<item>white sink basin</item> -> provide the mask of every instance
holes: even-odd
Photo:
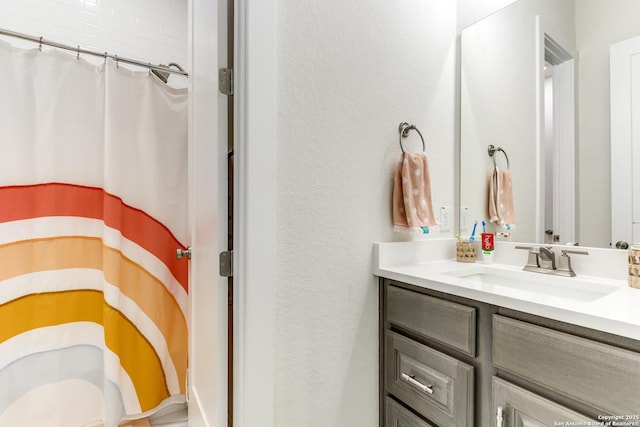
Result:
[[[531,272],[506,270],[484,266],[478,266],[468,269],[449,272],[444,274],[463,279],[471,284],[483,287],[491,287],[496,286],[510,288],[547,296],[587,302],[599,299],[619,289],[617,286],[577,277],[565,277]]]

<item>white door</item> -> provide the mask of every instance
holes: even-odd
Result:
[[[188,389],[189,407],[189,426],[196,426],[227,427],[227,279],[220,277],[218,259],[220,252],[226,250],[227,239],[226,148],[227,123],[226,118],[226,97],[218,93],[217,69],[226,65],[226,41],[219,30],[226,27],[226,1],[189,0],[190,42],[190,59],[189,164],[189,218],[191,230],[190,295],[189,385]]]
[[[612,245],[621,240],[630,243],[640,241],[640,168],[633,165],[640,165],[640,95],[640,37],[635,37],[615,44],[610,47],[611,133],[611,219]]]
[[[553,67],[553,130],[554,134],[553,185],[553,234],[559,238],[559,244],[576,241],[576,213],[575,152],[575,59],[569,59]],[[557,242],[555,236],[552,242]]]
[[[575,105],[574,88],[575,84],[574,59],[561,58],[559,63],[551,64],[550,74],[545,79],[544,103],[545,107],[545,143],[541,145],[541,158],[544,162],[544,170],[543,174],[545,182],[544,213],[542,217],[544,221],[544,234],[539,241],[547,243],[562,243],[575,241]]]

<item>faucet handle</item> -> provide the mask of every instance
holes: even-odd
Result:
[[[521,246],[519,245],[514,247],[516,248],[514,249],[529,250],[527,263],[523,269],[523,270],[528,271],[535,271],[535,269],[539,268],[539,262],[538,258],[539,252],[539,248],[530,246]]]
[[[556,274],[559,275],[571,277],[577,276],[572,267],[570,258],[568,254],[583,255],[588,255],[588,251],[582,250],[575,250],[563,249],[559,258],[558,269],[557,267]]]
[[[587,255],[589,254],[588,251],[584,250],[578,250],[562,249],[561,251],[562,255],[560,256],[568,256],[567,254],[583,255]]]

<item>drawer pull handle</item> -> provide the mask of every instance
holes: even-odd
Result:
[[[412,385],[418,388],[424,392],[429,394],[433,394],[434,390],[432,385],[425,385],[418,381],[412,376],[407,375],[406,373],[402,373],[401,376],[402,379]]]

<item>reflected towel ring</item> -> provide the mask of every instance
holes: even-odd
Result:
[[[409,131],[414,130],[417,132],[421,139],[423,148],[423,152],[426,151],[426,147],[424,137],[416,126],[412,124],[408,124],[407,122],[402,122],[399,126],[399,141],[400,147],[403,153],[406,153],[402,145],[402,138],[408,137]]]
[[[500,147],[495,147],[494,145],[490,144],[488,147],[488,155],[493,158],[494,168],[497,168],[495,153],[499,151],[500,152],[502,152],[506,160],[507,164],[507,169],[510,169],[510,164],[509,159],[506,152]]]

